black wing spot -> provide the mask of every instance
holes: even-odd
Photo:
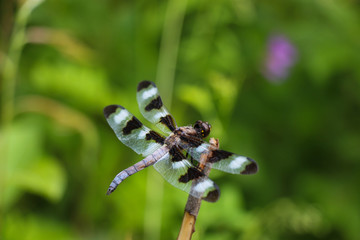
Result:
[[[153,82],[145,80],[141,82],[138,84],[137,90],[138,92],[142,90],[143,89],[147,88],[151,85],[155,87],[157,86],[153,83]]]
[[[122,131],[124,135],[128,135],[129,134],[135,129],[141,128],[142,127],[142,123],[135,117],[133,116],[131,120],[128,121],[126,125],[123,129]]]
[[[171,161],[173,162],[177,162],[182,160],[186,158],[185,157],[177,146],[174,146],[170,148],[169,153],[171,157]]]
[[[162,101],[159,95],[158,97],[152,100],[145,108],[146,111],[150,111],[154,109],[160,109],[163,105]]]
[[[104,116],[107,118],[119,108],[123,109],[125,108],[119,105],[108,105],[110,106],[106,106],[103,110],[104,114]]]
[[[209,192],[206,197],[202,198],[206,201],[211,202],[215,202],[219,199],[220,195],[220,191],[219,187],[215,184],[214,183],[215,189]]]
[[[189,169],[188,167],[187,173],[183,175],[179,178],[179,182],[186,183],[188,183],[190,181],[204,176],[204,174],[198,170],[198,169],[194,167],[190,167]]]
[[[161,117],[159,122],[165,125],[172,131],[176,130],[175,129],[175,125],[176,126],[174,118],[170,115],[166,115],[165,117]]]
[[[258,170],[258,166],[256,162],[252,159],[247,157],[247,160],[251,161],[250,162],[247,166],[246,164],[245,170],[242,171],[241,174],[253,174],[257,172]]]
[[[164,144],[165,138],[156,132],[152,130],[150,130],[150,132],[146,134],[146,140],[153,140],[158,143]]]
[[[213,152],[212,150],[212,155],[209,159],[208,161],[209,163],[213,163],[218,162],[229,157],[233,155],[234,154],[223,150],[214,150]]]

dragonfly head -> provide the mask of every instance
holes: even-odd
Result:
[[[208,122],[204,122],[200,120],[199,120],[194,124],[194,128],[199,136],[202,138],[206,138],[209,134],[211,129],[211,126]]]

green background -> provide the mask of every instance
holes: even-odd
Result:
[[[17,239],[175,239],[179,231],[187,195],[162,180],[152,167],[129,178],[110,196],[105,195],[108,185],[118,172],[141,160],[139,156],[119,142],[103,117],[102,109],[108,104],[121,104],[149,126],[139,112],[136,101],[136,84],[145,79],[156,81],[165,104],[171,111],[179,126],[191,124],[200,119],[210,122],[213,127],[210,137],[220,138],[220,148],[256,159],[260,169],[256,175],[238,176],[213,170],[210,175],[220,187],[222,194],[218,203],[202,203],[193,239],[239,239],[246,240],[299,239],[354,240],[360,238],[360,53],[360,18],[358,2],[351,0],[295,0],[253,1],[249,0],[207,1],[203,0],[135,1],[105,0],[100,1],[78,0],[29,0],[19,1],[1,0],[1,30],[0,75],[1,79],[0,134],[0,239],[8,240]],[[298,58],[287,79],[280,81],[269,81],[262,74],[269,38],[275,34],[285,35],[298,51]]]

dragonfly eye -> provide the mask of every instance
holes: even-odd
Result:
[[[198,120],[194,125],[194,129],[195,129],[199,136],[199,137],[204,138],[208,136],[210,132],[211,126],[209,123]]]

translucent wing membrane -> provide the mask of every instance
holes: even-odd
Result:
[[[104,108],[104,114],[109,124],[114,131],[119,140],[127,146],[134,150],[137,153],[146,156],[152,153],[156,150],[160,148],[164,143],[164,137],[152,130],[143,125],[139,120],[123,107],[119,105],[111,105]]]
[[[170,152],[165,155],[154,164],[154,168],[171,184],[176,187],[188,193],[197,198],[201,198],[205,200],[210,202],[214,202],[218,200],[220,193],[218,186],[198,169],[193,166],[187,159],[176,159],[176,162]]]
[[[207,163],[212,163],[211,167],[222,171],[234,174],[252,174],[257,173],[258,167],[255,161],[250,158],[242,156],[229,152],[222,150],[213,150]],[[196,160],[199,161],[202,153],[207,153],[212,150],[210,150],[210,144],[204,142],[195,147],[193,146],[184,146],[189,154]]]
[[[145,118],[152,123],[154,123],[159,129],[165,133],[170,134],[177,128],[176,123],[174,119],[168,111],[163,104],[157,88],[153,82],[147,81],[143,81],[139,83],[137,90],[137,99],[139,106],[140,111]]]

